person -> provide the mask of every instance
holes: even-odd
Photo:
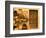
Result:
[[[25,24],[22,25],[22,30],[27,30],[27,25]]]
[[[17,11],[14,11],[13,15],[16,16],[20,15],[18,14]]]

